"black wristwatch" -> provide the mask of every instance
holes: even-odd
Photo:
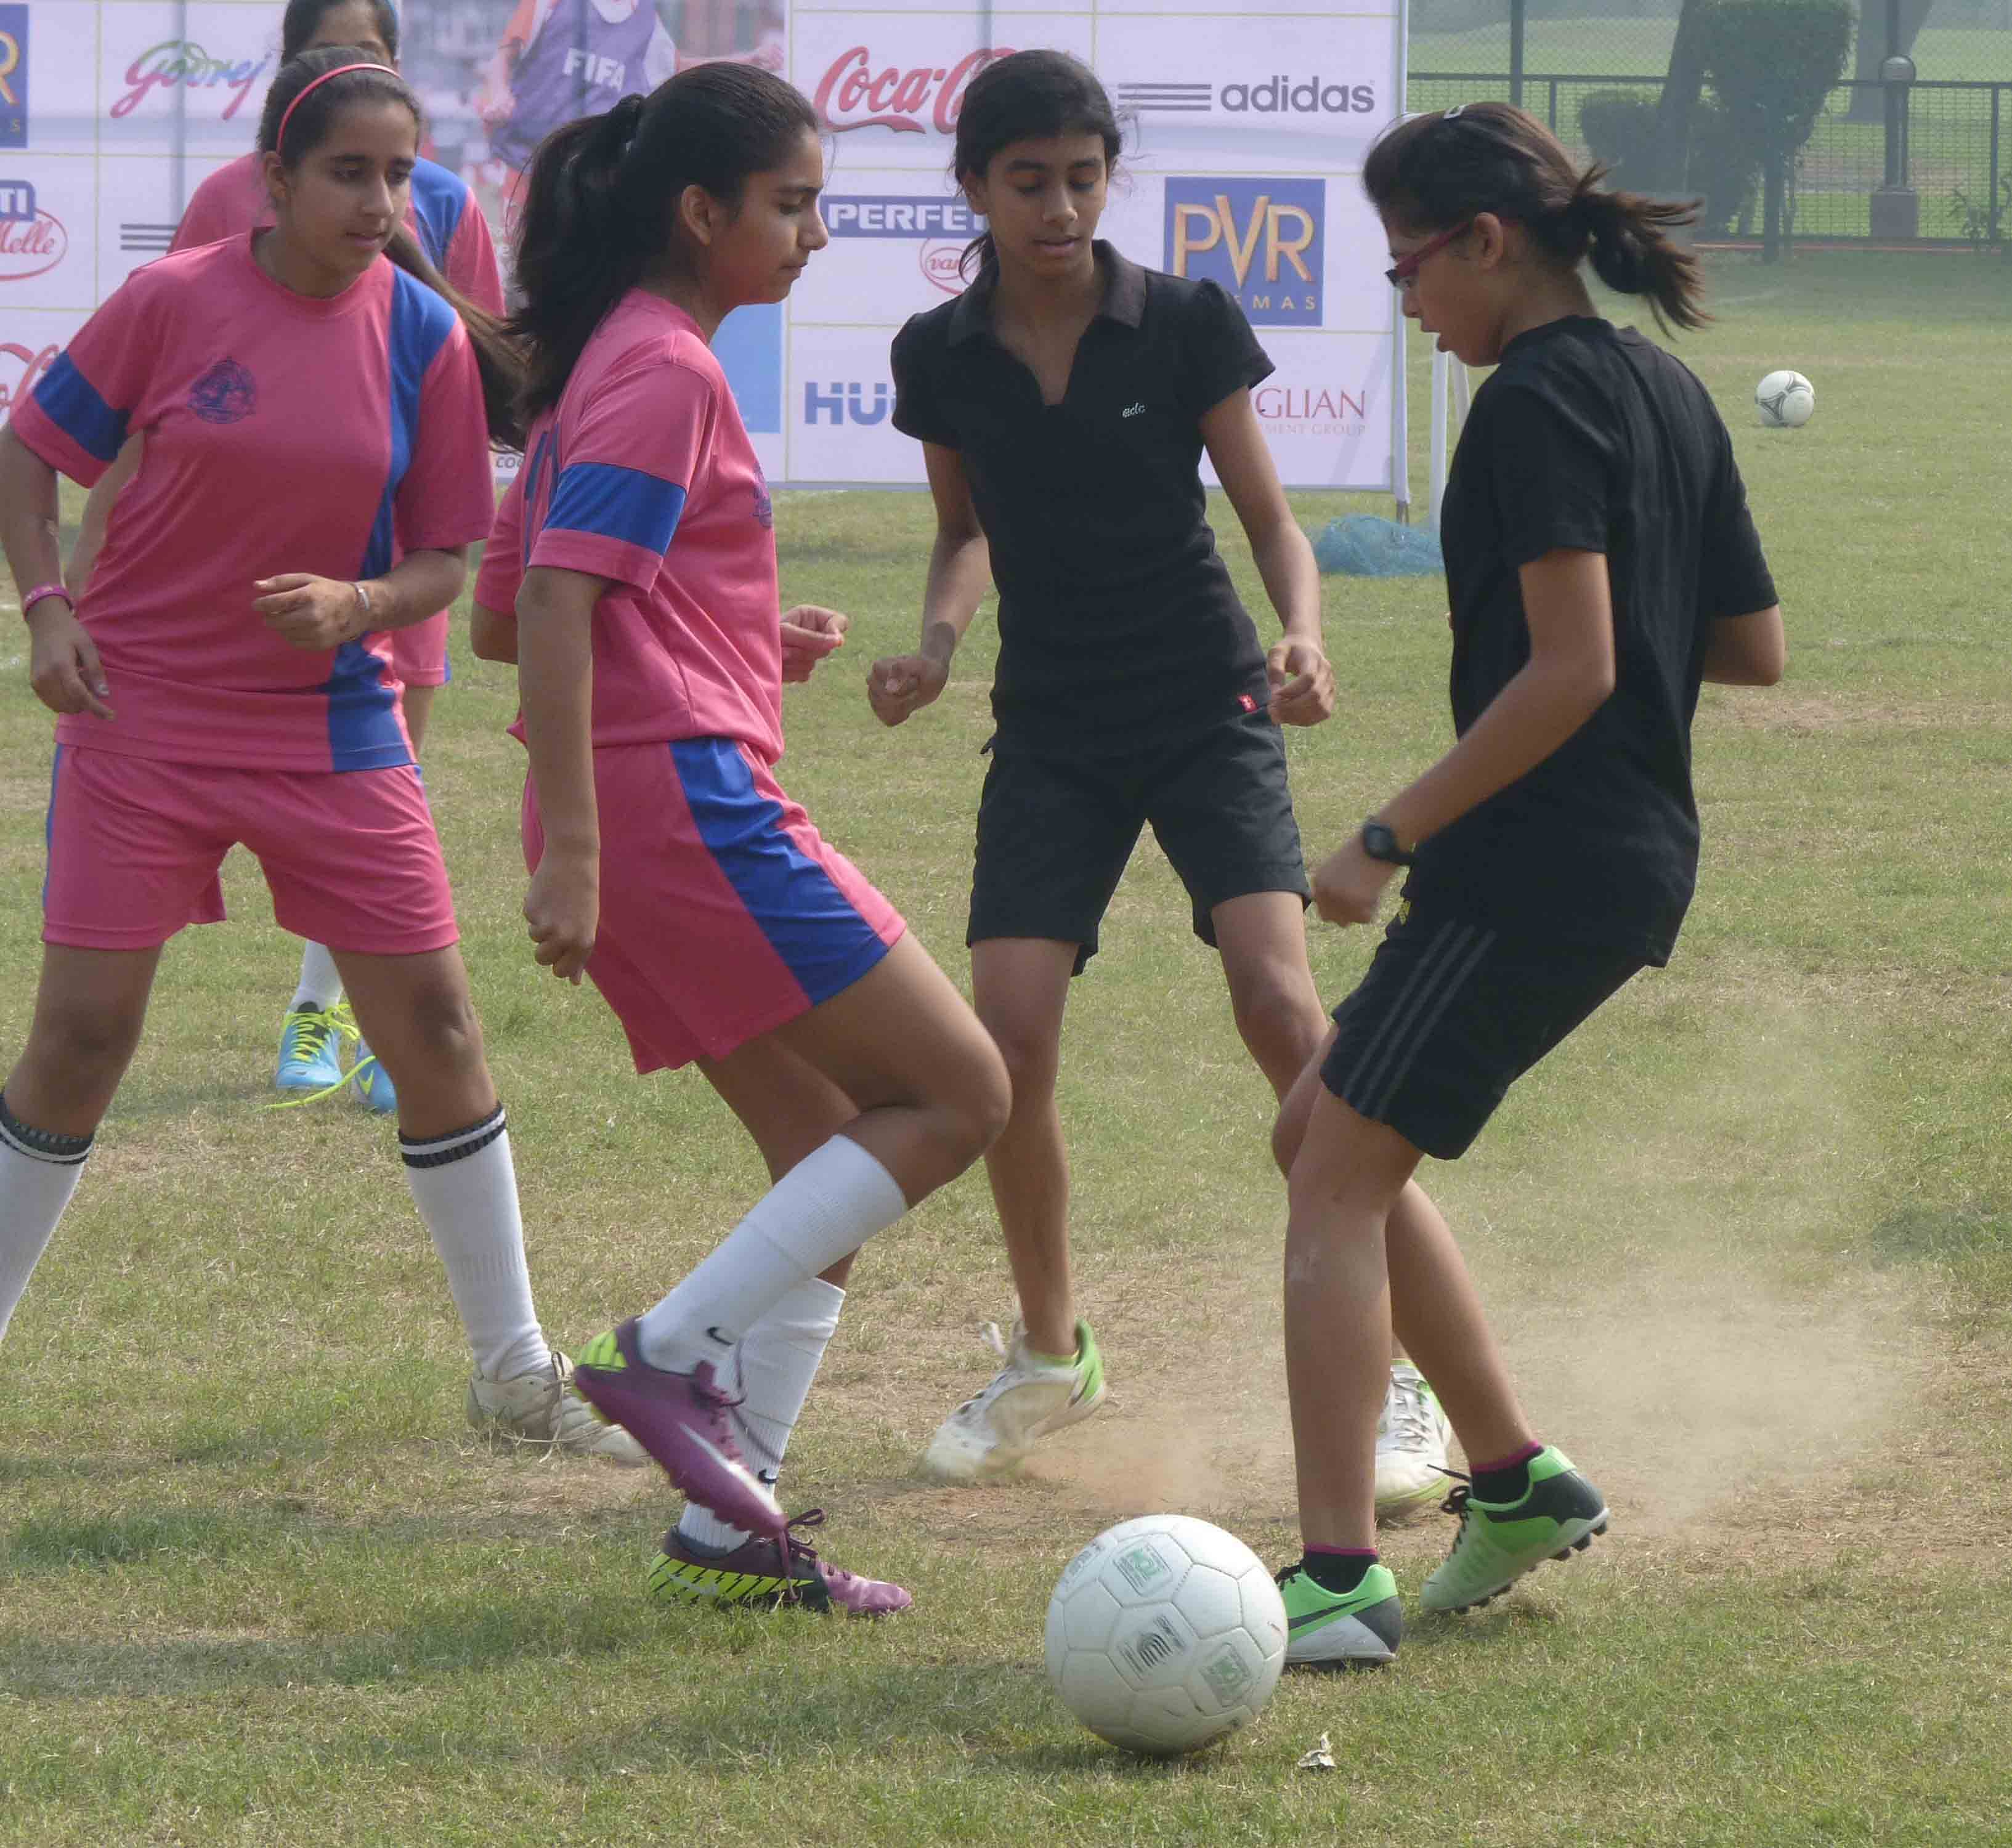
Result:
[[[1372,819],[1362,824],[1360,837],[1364,851],[1373,860],[1400,868],[1410,868],[1414,864],[1414,855],[1402,850],[1394,832],[1386,825]]]

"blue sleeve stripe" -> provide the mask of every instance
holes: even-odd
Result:
[[[448,252],[470,199],[468,187],[452,171],[423,158],[416,165],[411,179],[411,209],[428,255],[436,267],[444,273]]]
[[[116,458],[127,436],[128,412],[113,410],[65,353],[59,355],[34,388],[34,398],[39,408],[79,446],[101,462],[109,463]]]
[[[669,548],[686,502],[687,491],[682,487],[639,470],[612,464],[577,463],[565,468],[555,486],[543,528],[590,533],[663,553]]]

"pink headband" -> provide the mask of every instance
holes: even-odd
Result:
[[[360,62],[336,67],[316,77],[299,91],[283,113],[276,136],[275,152],[283,148],[284,135],[292,114],[304,99],[321,84],[341,75],[356,71],[374,70],[398,77],[399,73],[391,67],[370,62]]]

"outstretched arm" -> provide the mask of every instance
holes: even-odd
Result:
[[[941,445],[925,443],[925,459],[938,522],[926,578],[920,644],[914,655],[877,660],[868,672],[868,697],[876,716],[890,726],[900,725],[914,712],[936,700],[947,684],[951,659],[990,582],[989,546],[973,505],[960,451]]]

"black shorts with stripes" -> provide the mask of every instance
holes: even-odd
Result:
[[[1646,964],[1640,954],[1518,935],[1440,911],[1418,911],[1407,901],[1400,908],[1360,985],[1334,1012],[1337,1035],[1321,1073],[1329,1090],[1366,1118],[1386,1125],[1427,1154],[1448,1161],[1464,1154],[1515,1080],[1538,1062]]]

